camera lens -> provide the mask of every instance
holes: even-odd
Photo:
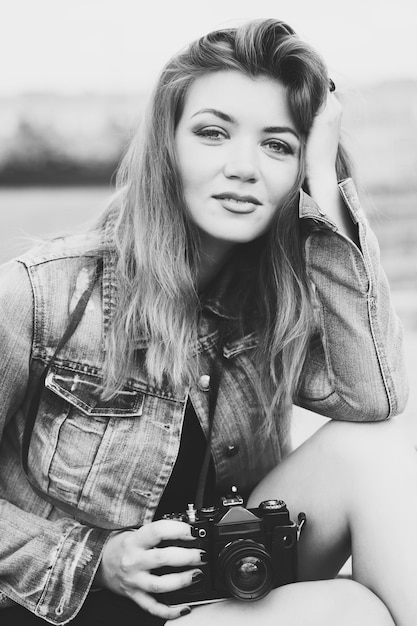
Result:
[[[272,588],[273,584],[273,570],[271,557],[265,550],[263,546],[251,540],[239,540],[227,545],[223,550],[219,556],[219,570],[223,577],[224,584],[232,596],[245,600],[256,600],[262,598],[267,595]]]
[[[251,592],[263,584],[266,576],[266,569],[264,564],[259,557],[251,556],[247,556],[241,558],[236,561],[231,569],[230,573],[234,586],[245,592]]]

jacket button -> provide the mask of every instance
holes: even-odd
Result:
[[[228,445],[226,448],[226,456],[231,457],[235,456],[239,451],[239,446],[235,445]]]
[[[210,385],[210,376],[208,375],[203,375],[199,378],[198,383],[198,385],[201,390],[204,391],[209,391]]]

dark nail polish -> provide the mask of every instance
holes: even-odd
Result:
[[[190,614],[191,612],[191,608],[187,607],[184,607],[180,612],[180,616],[184,616]]]
[[[194,583],[197,582],[201,581],[203,577],[203,573],[200,571],[195,571],[192,575],[192,580]]]
[[[200,558],[202,563],[207,564],[207,553],[205,551],[201,551],[200,554]]]

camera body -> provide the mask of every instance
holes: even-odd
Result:
[[[285,503],[281,500],[269,500],[261,502],[258,508],[247,509],[243,506],[243,502],[236,489],[228,496],[222,497],[220,507],[209,507],[198,510],[191,503],[185,513],[174,513],[165,515],[163,519],[172,519],[189,522],[197,542],[192,546],[204,550],[207,555],[207,564],[203,564],[199,567],[203,573],[202,580],[186,588],[158,595],[159,599],[167,604],[199,604],[230,597],[234,597],[249,601],[260,599],[268,594],[271,589],[297,580],[297,544],[302,527],[306,520],[305,515],[301,513],[297,524],[291,520]],[[188,568],[162,568],[154,572],[159,574],[183,571]],[[190,542],[178,541],[168,545],[190,547]],[[160,546],[169,544],[163,541]]]

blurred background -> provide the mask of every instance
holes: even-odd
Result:
[[[212,29],[233,26],[250,18],[273,17],[286,21],[325,57],[344,107],[344,137],[356,163],[357,176],[366,210],[380,241],[383,265],[389,278],[395,305],[404,325],[406,354],[410,372],[411,394],[407,411],[400,419],[417,443],[416,407],[417,337],[417,49],[416,37],[417,15],[412,0],[351,0],[343,6],[328,0],[280,2],[276,0],[213,0],[209,2],[113,0],[0,0],[0,262],[6,261],[27,247],[29,238],[80,228],[103,208],[112,190],[115,170],[134,127],[141,118],[151,86],[164,62],[192,39]],[[322,419],[298,410],[295,425],[295,438],[301,439],[320,424]]]

